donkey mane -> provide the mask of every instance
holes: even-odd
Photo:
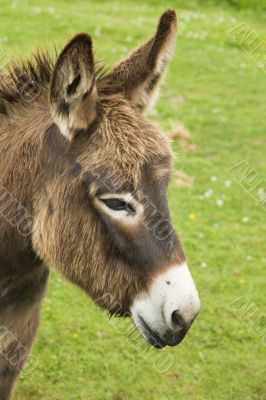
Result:
[[[55,64],[55,60],[59,53],[57,49],[55,49],[55,57],[45,50],[39,50],[32,54],[30,58],[12,61],[8,66],[6,71],[0,70],[0,114],[8,116],[13,104],[21,103],[22,105],[30,101],[23,96],[23,91],[28,91],[28,94],[33,98],[37,96],[41,89],[49,85],[51,80]],[[107,76],[107,67],[98,61],[96,64],[95,76],[98,81],[97,86],[99,95],[104,94],[106,95],[116,93],[120,91],[118,86],[120,86],[118,82],[112,82]]]
[[[21,89],[26,88],[31,89],[33,94],[38,91],[40,87],[43,87],[49,83],[52,75],[53,67],[54,63],[48,52],[42,51],[38,51],[32,55],[32,59],[21,60],[17,62],[13,62],[8,66],[6,74],[4,71],[0,76],[0,107],[4,107],[9,103],[17,103],[23,100],[21,93]]]

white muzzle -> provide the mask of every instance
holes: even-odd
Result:
[[[147,341],[157,348],[161,348],[166,345],[173,346],[181,342],[185,336],[189,328],[199,312],[200,308],[200,302],[197,290],[186,263],[170,267],[154,279],[148,291],[140,295],[134,302],[130,310],[133,321],[137,328]]]

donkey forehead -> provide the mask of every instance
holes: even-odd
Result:
[[[143,176],[158,179],[164,176],[168,176],[170,171],[172,154],[169,142],[166,136],[150,123],[144,120],[142,116],[136,111],[127,105],[125,101],[118,102],[109,100],[107,104],[103,101],[102,108],[102,113],[93,131],[88,138],[82,137],[75,147],[77,153],[76,158],[81,165],[83,170],[88,176],[92,173],[110,185],[110,188],[118,187],[122,190],[129,190],[131,184],[139,186],[143,180]]]
[[[82,177],[82,181],[89,189],[89,191],[92,196],[101,195],[108,193],[118,193],[123,194],[130,193],[134,195],[134,197],[140,201],[143,200],[143,196],[151,195],[155,193],[155,192],[164,193],[169,179],[170,173],[169,159],[161,158],[156,161],[158,163],[145,164],[138,168],[138,173],[136,173],[136,169],[131,171],[128,169],[124,172],[116,166],[111,166],[107,164],[100,167],[93,168],[92,170],[83,169]]]

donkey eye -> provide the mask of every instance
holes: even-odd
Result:
[[[123,200],[116,198],[110,198],[108,199],[101,199],[102,202],[109,208],[115,211],[127,211],[131,213],[135,213],[136,210],[135,209],[131,204]]]

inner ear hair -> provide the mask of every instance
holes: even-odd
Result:
[[[96,110],[97,92],[95,82],[95,72],[93,52],[92,41],[89,35],[85,33],[81,33],[76,36],[67,44],[58,57],[54,70],[50,86],[49,98],[52,115],[62,134],[70,140],[74,137],[76,132],[88,129],[96,117]]]
[[[153,103],[156,98],[159,87],[168,65],[172,57],[176,41],[177,31],[177,19],[175,11],[168,9],[161,16],[154,37],[131,53],[127,58],[114,68],[107,78],[112,82],[119,83],[118,87],[121,88],[125,95],[131,102],[135,106],[142,111],[148,106]]]

